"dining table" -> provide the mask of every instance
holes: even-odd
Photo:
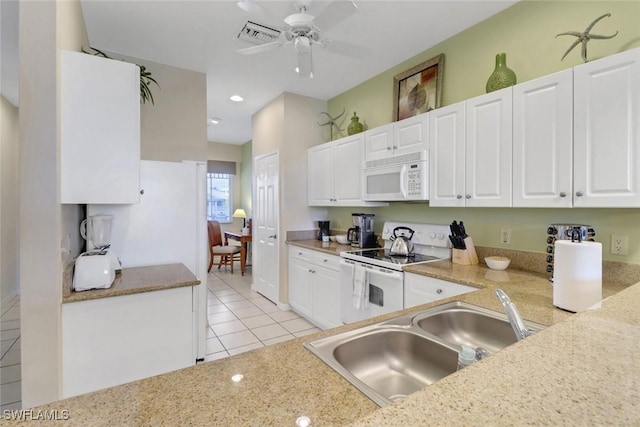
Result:
[[[224,234],[225,241],[224,242],[225,246],[229,244],[229,240],[233,240],[239,242],[241,250],[240,253],[241,275],[244,275],[246,267],[251,265],[247,263],[247,258],[248,246],[252,239],[252,235],[239,232],[225,231]]]

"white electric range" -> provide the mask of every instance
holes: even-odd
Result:
[[[451,258],[450,232],[449,225],[390,222],[384,222],[382,237],[384,244],[383,248],[366,249],[341,252],[341,320],[345,323],[350,323],[399,310],[404,309],[404,275],[403,270],[406,266],[443,260]],[[415,231],[411,240],[414,246],[413,253],[410,257],[390,256],[389,251],[393,242],[392,238],[395,227],[407,227]]]

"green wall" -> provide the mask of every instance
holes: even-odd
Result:
[[[581,64],[580,48],[576,47],[564,60],[559,60],[575,38],[567,36],[555,38],[556,34],[567,31],[581,31],[596,18],[606,13],[613,15],[602,20],[592,29],[594,34],[608,35],[619,31],[618,36],[610,40],[591,40],[588,46],[588,59],[595,59],[640,46],[640,0],[628,1],[523,1],[330,100],[328,106],[329,114],[339,114],[343,108],[356,112],[368,129],[392,122],[392,85],[394,76],[441,53],[445,53],[443,98],[442,106],[484,94],[485,82],[493,70],[496,53],[507,52],[507,65],[516,72],[519,83]],[[547,226],[552,223],[579,223],[592,225],[596,230],[596,240],[603,243],[603,259],[640,264],[640,209],[562,209],[432,208],[425,204],[403,204],[397,203],[383,208],[331,208],[328,217],[332,222],[332,228],[348,228],[351,220],[351,212],[367,212],[376,214],[376,231],[380,231],[383,221],[394,220],[421,222],[448,223],[455,219],[463,220],[477,245],[545,253]],[[610,255],[610,234],[629,235],[629,252],[628,256]],[[511,245],[500,244],[499,237],[501,228],[512,228]]]

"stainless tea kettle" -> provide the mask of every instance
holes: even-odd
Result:
[[[413,254],[413,244],[411,240],[415,231],[410,228],[401,226],[394,228],[393,233],[390,239],[392,243],[389,253],[390,256],[402,256],[407,257]]]

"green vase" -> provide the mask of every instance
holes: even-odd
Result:
[[[351,119],[351,123],[348,125],[347,130],[348,135],[352,135],[363,132],[364,126],[363,128],[363,124],[359,122],[359,119],[355,111],[354,114],[352,118]]]
[[[496,55],[495,68],[493,72],[490,76],[486,84],[486,91],[487,93],[514,85],[516,84],[516,75],[514,71],[507,67],[506,62],[506,53],[501,53]]]

